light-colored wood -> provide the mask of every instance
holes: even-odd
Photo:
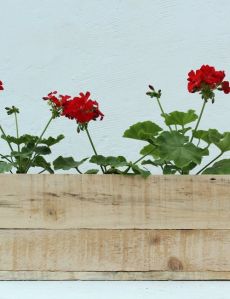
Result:
[[[122,280],[129,281],[139,281],[158,280],[163,281],[172,280],[176,281],[181,280],[230,280],[230,272],[213,272],[209,271],[205,272],[181,272],[159,271],[133,272],[77,272],[71,271],[67,272],[55,271],[0,271],[0,280],[2,281],[6,280],[21,281],[23,280],[34,281],[38,280],[43,281],[62,280],[60,281],[70,280],[93,281],[118,281]]]
[[[0,280],[154,280],[230,280],[230,176],[152,176],[147,179],[139,177],[84,175],[0,175]]]
[[[76,272],[105,271],[133,271],[137,272],[144,271],[172,271],[195,272],[216,271],[221,272],[225,271],[230,272],[230,230],[92,230],[84,229],[82,230],[0,230],[0,271],[54,271],[67,272],[72,271]]]
[[[97,175],[23,175],[0,175],[0,228],[50,228],[54,229],[75,228],[149,229],[230,229],[230,176],[152,176],[147,179],[143,179],[137,176],[129,177],[109,175],[105,176]]]

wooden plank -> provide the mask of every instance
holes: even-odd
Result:
[[[54,281],[52,280],[60,281],[70,280],[75,281],[75,280],[88,281],[143,281],[156,280],[165,281],[169,280],[178,281],[184,280],[188,281],[193,280],[230,280],[230,272],[185,272],[156,271],[136,272],[76,272],[72,271],[68,272],[54,271],[0,271],[0,280],[3,281],[5,280],[10,281],[21,281],[25,280],[30,281]]]
[[[197,272],[216,272],[230,271],[230,230],[92,230],[84,229],[82,230],[0,230],[0,271],[53,271],[68,272],[72,271],[76,272],[117,271],[121,272],[128,271],[140,272],[144,271]]]
[[[139,177],[129,177],[109,175],[105,176],[97,175],[23,175],[0,175],[0,228],[48,228],[53,229],[82,228],[131,229],[135,228],[142,229],[230,229],[230,176],[152,176],[145,180]]]

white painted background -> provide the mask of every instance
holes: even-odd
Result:
[[[163,103],[167,112],[176,109],[185,110],[191,108],[200,109],[201,101],[197,95],[189,94],[186,89],[186,80],[188,71],[193,68],[198,68],[202,63],[214,65],[219,69],[224,69],[230,80],[230,24],[229,19],[230,1],[226,0],[72,0],[0,0],[0,79],[4,80],[6,91],[0,95],[1,121],[10,134],[14,132],[13,121],[2,111],[5,106],[15,105],[21,108],[21,133],[39,134],[43,126],[50,116],[48,108],[41,98],[50,91],[56,89],[63,93],[75,95],[80,91],[91,90],[93,99],[97,99],[105,116],[104,122],[96,122],[92,124],[91,131],[99,152],[103,154],[122,154],[131,159],[137,159],[141,144],[131,140],[122,139],[121,134],[131,123],[148,119],[160,122],[158,107],[144,94],[149,83],[163,90]],[[39,298],[53,298],[57,299],[61,298],[105,298],[114,296],[114,298],[179,298],[204,298],[220,299],[229,297],[230,283],[157,283],[25,283],[2,283],[0,285],[0,299],[11,298],[36,298],[38,284],[39,286]],[[56,146],[53,157],[61,153],[65,155],[74,155],[77,160],[92,153],[85,134],[75,135],[75,123],[67,119],[57,119],[50,128],[49,134],[65,133],[66,138],[60,145]],[[230,96],[219,93],[215,105],[209,104],[200,127],[206,128],[218,126],[220,131],[229,130]]]

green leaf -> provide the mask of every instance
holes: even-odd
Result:
[[[44,144],[48,146],[51,146],[59,142],[64,139],[64,135],[60,134],[62,135],[58,135],[55,139],[54,137],[50,137],[46,139],[42,139],[39,143],[40,144]]]
[[[22,152],[14,151],[13,152],[12,150],[11,155],[17,158],[21,157],[22,158],[27,158],[31,157],[32,153],[33,152],[29,149],[24,148],[20,151]]]
[[[121,167],[128,166],[129,164],[126,159],[125,157],[121,156],[113,157],[115,156],[110,156],[106,157],[101,155],[93,155],[89,161],[89,162],[102,166],[106,166],[117,167]]]
[[[162,115],[165,119],[166,126],[167,125],[177,125],[184,126],[189,123],[193,122],[199,117],[195,114],[195,110],[189,110],[186,112],[174,111],[168,114],[162,114]]]
[[[142,163],[140,164],[144,165],[148,165],[157,166],[155,167],[161,166],[165,164],[165,161],[161,159],[155,160],[154,161],[149,159],[150,160],[146,160],[142,161]]]
[[[52,168],[51,169],[51,164],[44,159],[44,157],[40,156],[36,156],[31,166],[32,167],[40,167],[46,170],[50,173],[53,174],[54,172]]]
[[[9,142],[9,143],[13,143],[17,145],[25,144],[25,145],[30,143],[33,147],[38,140],[40,138],[37,136],[26,134],[24,134],[18,138],[13,136],[7,135],[8,136],[2,135],[1,138],[3,139]],[[56,138],[52,137],[50,137],[46,139],[42,139],[39,143],[40,144],[44,144],[48,146],[51,146],[57,143],[63,139],[64,137],[64,135],[58,135]]]
[[[210,167],[206,169],[201,173],[204,174],[230,174],[230,159],[223,159],[213,164],[212,167]]]
[[[163,169],[163,174],[165,175],[174,174],[178,171],[178,167],[177,167],[174,165],[165,165]]]
[[[204,130],[197,130],[195,133],[193,130],[193,134],[194,138],[196,138],[200,140],[202,140],[209,144],[214,143],[218,143],[223,136],[224,135],[220,133],[215,129],[209,129],[208,131]]]
[[[217,142],[214,142],[217,147],[223,152],[225,152],[230,151],[230,132],[226,132],[223,134],[223,138]]]
[[[158,158],[159,156],[159,150],[158,146],[157,146],[150,144],[145,146],[141,149],[140,153],[141,155],[145,156],[149,155],[147,156],[153,156],[151,157]]]
[[[76,161],[71,157],[67,157],[59,156],[58,158],[53,161],[53,165],[55,170],[60,170],[58,169],[67,170],[74,168],[77,168],[87,160],[89,158],[85,158],[80,161]]]
[[[179,128],[178,132],[183,134],[183,135],[188,131],[192,129],[191,127],[186,127],[188,128],[180,129]]]
[[[112,167],[108,169],[107,169],[105,173],[106,174],[127,174],[118,169],[113,167]]]
[[[189,174],[189,172],[197,166],[197,164],[193,162],[190,163],[185,167],[182,168],[183,172],[183,174]]]
[[[162,128],[161,128],[156,124],[150,121],[145,121],[143,122],[139,122],[129,127],[124,133],[123,137],[135,139],[139,140],[150,141],[154,139],[153,137],[158,135],[159,132],[162,131]]]
[[[145,178],[147,178],[150,174],[151,176],[151,172],[150,171],[141,169],[138,165],[134,164],[132,164],[131,167],[134,173],[140,175]]]
[[[189,142],[188,141],[188,137],[181,134],[178,132],[174,131],[172,132],[163,132],[157,139],[157,143],[159,144],[159,148],[160,158],[169,161],[174,161],[175,165],[180,168],[186,167],[188,165],[192,162],[197,163],[195,164],[200,164],[202,157],[208,154],[208,149],[202,149]]]
[[[19,113],[19,108],[18,108],[14,106],[10,107],[5,107],[5,111],[6,110],[8,115],[14,114],[15,113]]]
[[[51,151],[49,147],[45,146],[37,146],[34,150],[35,153],[39,155],[46,155],[51,153]]]
[[[85,174],[96,174],[100,171],[97,169],[90,169],[86,171]]]
[[[13,168],[13,164],[2,161],[0,161],[0,173],[3,173],[8,172]]]
[[[13,143],[17,145],[24,144],[26,144],[30,142],[35,143],[36,141],[36,136],[31,136],[33,135],[24,134],[26,135],[23,135],[18,138],[13,136],[7,135],[8,136],[2,135],[1,138],[3,139],[9,142],[9,143]]]

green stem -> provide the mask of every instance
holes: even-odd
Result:
[[[7,136],[1,125],[0,126],[0,130],[4,136],[5,137],[5,141],[6,141],[8,145],[11,150],[12,153],[13,149],[10,142],[7,140]],[[9,161],[13,163],[13,159],[11,154],[11,161]]]
[[[41,174],[46,171],[46,169],[44,169],[42,170],[37,174]]]
[[[82,173],[77,166],[76,168],[75,166],[76,171],[80,174],[82,174]]]
[[[12,161],[5,156],[1,154],[0,155],[1,158],[6,160],[11,163]]]
[[[221,153],[207,164],[200,170],[195,174],[197,175],[199,174],[204,170],[210,165],[223,155],[224,152],[221,152]]]
[[[158,97],[157,100],[158,104],[163,116],[167,115],[166,114],[164,111],[159,99]],[[172,129],[170,125],[167,125],[171,132],[172,132]]]
[[[136,164],[142,160],[147,156],[153,152],[155,150],[152,150],[150,151],[146,154],[141,157],[132,164]]]
[[[44,129],[36,142],[33,148],[33,151],[32,152],[34,151],[41,140],[46,131],[49,126],[51,122],[54,118],[53,116],[52,116],[47,123]],[[25,173],[27,173],[32,163],[33,163],[36,156],[36,152],[33,156],[33,153],[32,154],[33,158],[30,159],[27,166],[25,170]]]
[[[153,150],[150,151],[146,154],[141,157],[131,164],[136,164],[142,160],[147,156],[153,152]],[[132,166],[128,166],[126,170],[125,169],[123,173],[125,174],[128,173],[128,172],[131,167]]]
[[[7,140],[7,135],[6,135],[4,130],[3,129],[1,125],[0,126],[0,130],[6,139],[6,141],[9,146],[12,152],[13,150],[13,149],[10,142]]]
[[[204,103],[203,103],[201,111],[199,116],[194,130],[192,134],[192,136],[190,142],[192,142],[194,137],[194,133],[196,132],[201,120],[204,110],[205,106],[207,102],[204,100]]]
[[[18,121],[17,114],[18,113],[14,112],[15,119],[16,129],[16,134],[18,140],[19,138],[19,132]],[[21,157],[19,157],[19,168],[20,170],[21,162]],[[17,145],[18,151],[19,154],[20,152],[20,144]]]
[[[98,156],[98,154],[95,147],[89,132],[88,128],[86,126],[85,130],[87,134],[89,140],[93,150],[96,156]],[[103,173],[105,173],[105,171],[103,167],[101,165],[100,167]]]

